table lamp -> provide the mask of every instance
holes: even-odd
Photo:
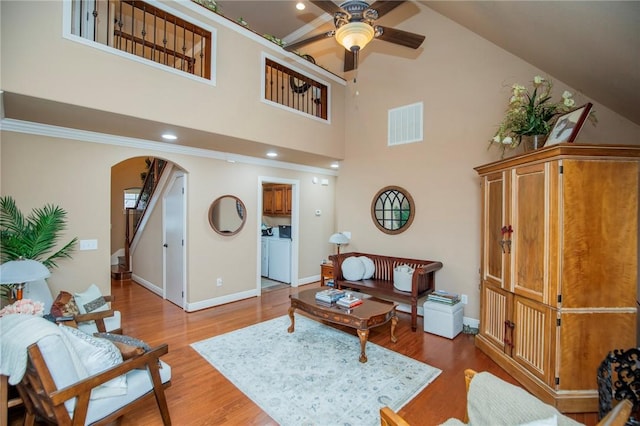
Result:
[[[340,254],[340,245],[342,244],[346,244],[349,242],[349,238],[345,235],[342,233],[334,233],[334,234],[330,236],[329,242],[337,245],[337,254]]]
[[[39,261],[28,259],[19,259],[6,262],[0,265],[0,284],[5,285],[13,285],[16,293],[16,300],[22,300],[23,290],[26,283],[46,278],[50,276],[50,272],[48,268]]]

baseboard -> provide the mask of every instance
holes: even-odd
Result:
[[[164,293],[162,287],[160,287],[146,280],[141,277],[134,274],[132,274],[132,280],[146,288],[161,297],[164,297]]]
[[[467,317],[463,317],[463,325],[476,329],[479,329],[479,325],[480,323],[478,319]]]
[[[302,278],[298,280],[298,285],[304,285],[320,281],[320,274],[312,276],[303,278]],[[292,284],[293,286],[293,281]]]
[[[188,312],[192,312],[225,304],[233,302],[258,296],[258,293],[256,289],[246,291],[209,299],[193,303],[187,303],[185,309]]]
[[[111,264],[112,266],[120,264],[119,263],[119,257],[124,256],[125,254],[125,252],[123,248],[121,248],[111,255]]]

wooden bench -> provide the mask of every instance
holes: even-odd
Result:
[[[442,268],[443,264],[438,261],[421,260],[395,257],[363,253],[352,252],[333,255],[329,257],[333,264],[333,277],[336,288],[347,288],[361,291],[379,298],[411,305],[411,326],[413,331],[417,331],[417,308],[418,300],[432,292],[435,288],[435,272]],[[371,278],[358,281],[345,280],[342,273],[342,262],[347,258],[353,256],[366,256],[374,262],[375,272]],[[400,265],[407,265],[415,270],[412,279],[411,292],[397,290],[394,286],[394,268]]]

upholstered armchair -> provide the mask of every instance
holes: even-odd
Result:
[[[467,390],[467,404],[464,422],[453,418],[446,421],[443,425],[448,426],[477,425],[505,425],[510,426],[514,425],[543,426],[558,425],[562,426],[581,425],[579,423],[561,413],[552,406],[544,403],[521,388],[506,382],[488,372],[477,373],[467,368],[465,372],[465,378]],[[628,400],[624,400],[599,422],[597,426],[623,426],[631,413],[632,403]],[[383,407],[380,412],[382,426],[410,426],[407,422],[388,407]]]
[[[67,326],[75,327],[90,335],[99,332],[107,332],[117,334],[122,334],[121,316],[120,312],[112,309],[111,305],[113,301],[112,296],[103,296],[100,290],[95,284],[91,284],[85,291],[72,294],[64,291],[60,292],[51,306],[51,314],[59,322],[64,322]]]
[[[171,424],[167,402],[164,389],[170,385],[171,368],[159,358],[168,352],[168,346],[164,344],[153,348],[146,348],[142,354],[123,360],[122,351],[109,340],[97,338],[71,327],[59,326],[42,318],[28,315],[11,315],[0,318],[3,336],[0,343],[3,356],[0,365],[0,374],[7,375],[9,384],[15,384],[26,408],[25,425],[33,425],[37,415],[50,422],[62,425],[107,424],[136,408],[146,400],[156,399],[162,421],[166,425]]]

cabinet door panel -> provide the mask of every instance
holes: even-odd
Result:
[[[517,362],[546,383],[551,386],[553,381],[553,376],[551,356],[555,347],[555,325],[556,311],[545,305],[515,295],[513,308],[514,336],[514,349],[512,355]]]
[[[502,242],[508,238],[502,233],[502,229],[506,224],[507,211],[506,213],[507,204],[505,198],[507,191],[507,184],[504,173],[497,173],[486,177],[484,183],[485,197],[483,201],[484,205],[483,214],[483,279],[498,287],[504,288],[508,288],[508,259],[510,248]]]
[[[548,214],[545,193],[545,164],[518,168],[513,171],[512,211],[513,241],[512,267],[513,271],[513,288],[514,292],[540,302],[544,301],[546,239],[545,231],[548,219]]]
[[[480,333],[495,345],[505,351],[510,351],[509,345],[505,345],[506,328],[505,324],[511,317],[510,308],[512,304],[512,294],[499,288],[483,283],[482,288],[481,302],[482,306],[482,316],[480,322]]]
[[[263,214],[266,215],[273,214],[274,212],[273,199],[273,191],[271,187],[263,187]]]
[[[285,186],[277,186],[273,188],[273,194],[274,214],[285,214]]]
[[[290,215],[292,212],[292,186],[290,185],[286,187],[285,206],[285,214]]]
[[[572,161],[566,159],[563,164],[563,196],[564,200],[563,215],[564,228],[563,267],[563,283],[572,283],[572,286],[563,285],[563,306],[570,308],[601,306],[634,307],[634,298],[627,296],[636,292],[638,247],[637,243],[638,227],[638,206],[639,166],[637,162]]]
[[[610,351],[614,349],[625,349],[636,347],[636,337],[635,333],[636,319],[636,314],[632,312],[627,313],[613,312],[609,313],[601,312],[576,312],[562,313],[560,331],[560,359],[558,367],[558,376],[561,377],[559,389],[568,389],[587,390],[595,388],[595,373],[599,365]]]

